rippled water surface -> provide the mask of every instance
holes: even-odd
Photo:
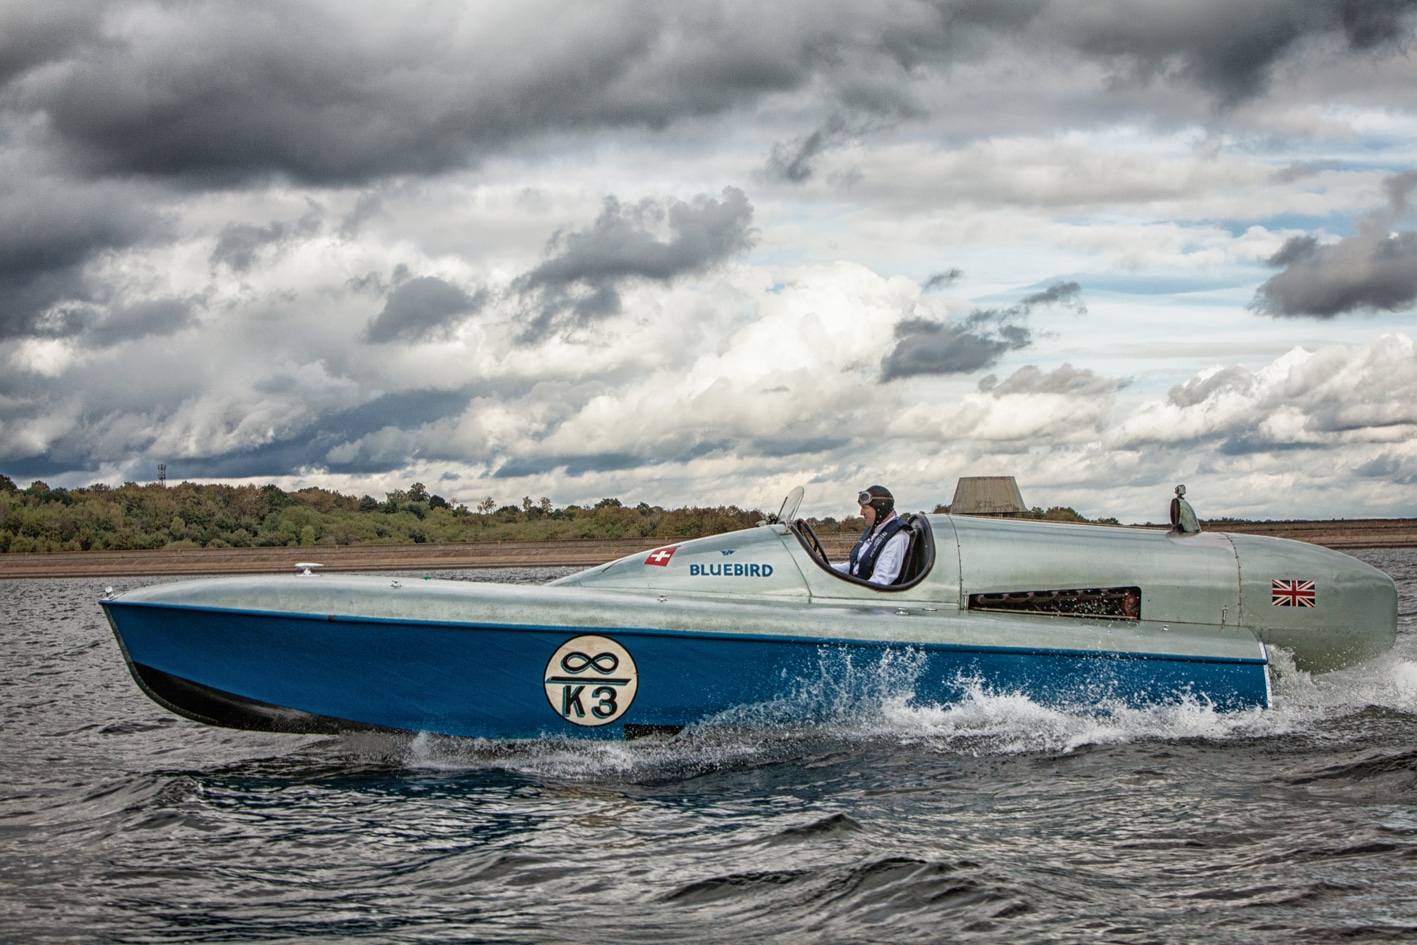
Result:
[[[4,581],[0,595],[0,940],[22,942],[342,941],[401,942],[1290,942],[1417,941],[1417,549],[1359,552],[1399,580],[1402,613],[1398,648],[1377,663],[1322,677],[1281,673],[1274,710],[1223,716],[1194,706],[1097,718],[1059,713],[1019,698],[982,694],[958,708],[909,708],[901,697],[834,725],[788,729],[706,729],[630,743],[494,743],[423,736],[318,738],[223,731],[172,717],[133,685],[96,602],[104,583],[131,588],[147,579]],[[547,580],[553,571],[460,573],[475,579]]]

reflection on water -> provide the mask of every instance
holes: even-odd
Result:
[[[128,677],[96,603],[103,580],[0,581],[0,939],[11,941],[666,941],[1154,941],[1279,942],[1417,937],[1417,698],[1417,551],[1403,549],[1361,553],[1400,581],[1402,622],[1395,652],[1368,665],[1314,678],[1278,663],[1275,709],[1220,716],[1197,704],[1079,716],[982,689],[956,707],[914,707],[888,686],[873,707],[826,726],[759,726],[738,719],[645,741],[500,743],[426,736],[299,737],[224,731],[173,718],[143,697]],[[565,572],[541,570],[509,575],[530,582]],[[456,576],[508,579],[507,571]]]

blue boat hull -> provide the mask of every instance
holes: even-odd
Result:
[[[826,720],[847,714],[857,716],[892,699],[911,705],[950,705],[980,691],[1024,695],[1042,704],[1085,709],[1166,704],[1192,699],[1225,712],[1269,705],[1266,661],[1258,647],[1254,658],[1204,657],[842,639],[607,626],[500,625],[220,609],[114,600],[103,604],[137,682],[151,697],[180,714],[208,723],[268,731],[329,732],[372,728],[488,738],[582,737],[612,738],[703,723],[746,724]]]

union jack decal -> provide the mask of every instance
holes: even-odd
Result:
[[[1316,595],[1314,581],[1287,580],[1275,579],[1272,582],[1272,606],[1302,607],[1314,608]]]

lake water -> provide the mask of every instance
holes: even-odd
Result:
[[[495,743],[434,737],[311,737],[229,732],[171,717],[134,686],[96,602],[106,582],[122,590],[150,579],[0,581],[0,940],[7,942],[1008,942],[1298,942],[1417,941],[1417,549],[1359,552],[1399,580],[1401,620],[1397,649],[1375,663],[1318,678],[1282,671],[1271,710],[1223,716],[1195,706],[1095,717],[1062,713],[1013,697],[982,694],[955,708],[911,708],[892,700],[847,723],[794,729],[692,730],[672,739],[616,743]],[[474,579],[546,580],[552,571],[457,574]]]

